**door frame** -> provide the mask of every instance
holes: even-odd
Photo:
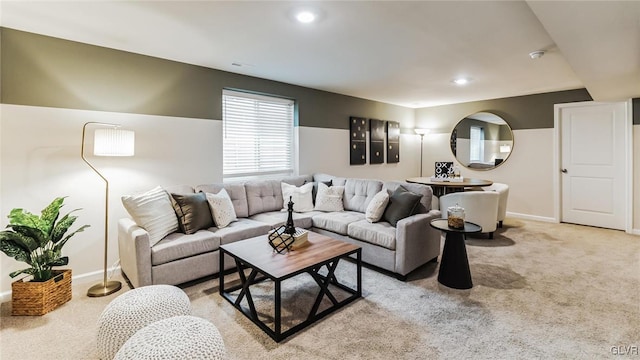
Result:
[[[555,223],[560,223],[562,214],[562,191],[560,171],[560,165],[562,161],[561,146],[562,137],[560,123],[560,114],[562,109],[575,107],[595,106],[616,103],[625,103],[625,123],[624,146],[625,150],[624,169],[624,180],[625,184],[624,188],[625,204],[624,214],[625,220],[625,233],[633,233],[633,143],[632,138],[633,130],[632,107],[632,99],[626,101],[614,102],[595,102],[591,101],[559,104],[554,104],[554,135],[553,184],[554,218]]]

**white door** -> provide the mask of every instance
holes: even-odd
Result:
[[[593,103],[581,105],[561,107],[559,115],[561,138],[561,157],[560,161],[562,222],[566,222],[615,229],[625,230],[627,213],[626,200],[627,195],[626,178],[626,147],[627,105],[623,103]]]

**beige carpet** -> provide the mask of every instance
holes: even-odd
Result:
[[[437,284],[437,264],[431,263],[411,275],[406,283],[368,269],[363,270],[364,293],[362,298],[281,343],[277,344],[218,295],[218,280],[212,279],[184,288],[192,302],[194,315],[210,320],[218,327],[224,339],[230,359],[529,359],[533,358],[556,359],[606,358],[612,355],[611,347],[640,346],[640,237],[627,235],[622,232],[581,226],[509,219],[493,239],[468,239],[467,246],[474,286],[472,290],[453,290]],[[115,295],[104,298],[89,298],[84,295],[90,284],[74,284],[74,300],[51,313],[41,317],[10,317],[11,302],[1,304],[0,359],[95,359],[95,322],[104,307]],[[284,283],[286,308],[303,309],[312,291],[313,282],[305,275]],[[352,276],[355,265],[344,261],[338,270],[339,275]],[[283,312],[287,322],[295,314]],[[261,298],[260,289],[256,289],[256,297]]]

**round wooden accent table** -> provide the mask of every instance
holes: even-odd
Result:
[[[434,196],[440,197],[445,194],[453,192],[464,191],[464,187],[481,187],[493,185],[493,181],[489,180],[470,178],[464,178],[464,180],[460,182],[450,181],[432,181],[430,177],[416,177],[407,179],[404,181],[411,183],[417,183],[427,185],[432,187]]]

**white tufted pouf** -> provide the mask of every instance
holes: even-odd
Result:
[[[152,285],[134,289],[118,296],[108,304],[98,319],[97,344],[98,357],[104,360],[111,360],[126,341],[139,330],[151,323],[175,316],[190,315],[191,309],[189,298],[180,288],[169,285]]]
[[[177,316],[152,323],[135,333],[120,349],[113,360],[151,360],[170,359],[174,360],[225,359],[226,354],[223,340],[216,326],[204,319],[192,316]]]

